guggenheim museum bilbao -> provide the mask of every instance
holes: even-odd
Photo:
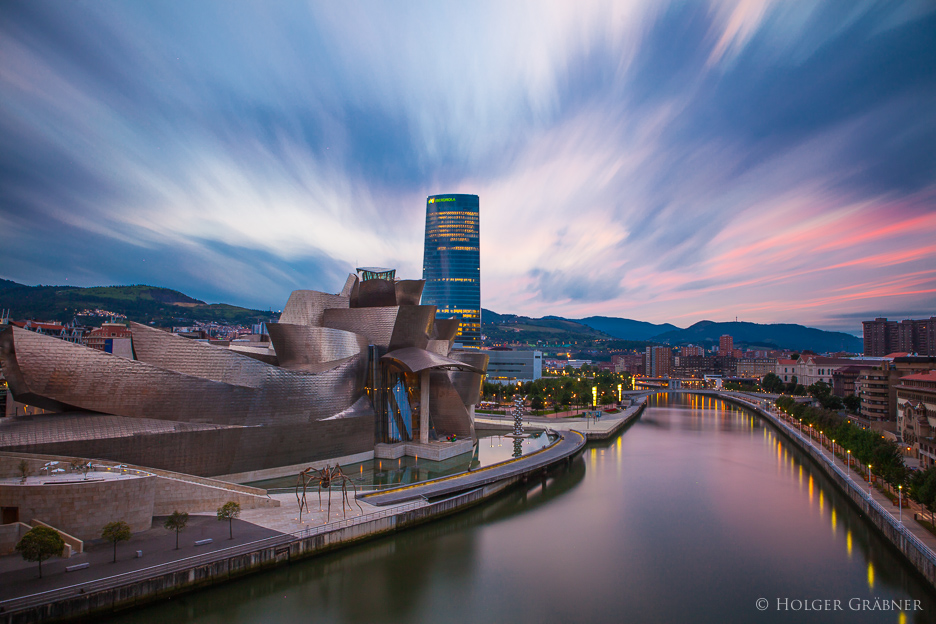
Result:
[[[375,445],[399,443],[429,444],[452,436],[474,438],[473,417],[488,359],[482,351],[454,349],[459,318],[436,318],[436,305],[419,305],[425,280],[397,280],[393,270],[357,269],[337,295],[302,289],[291,294],[278,323],[269,324],[270,345],[259,347],[223,347],[207,344],[131,322],[133,360],[12,326],[0,331],[0,363],[15,400],[46,410],[45,414],[9,419],[0,432],[0,450],[106,459],[203,476],[261,475],[322,460],[362,461],[373,457]]]

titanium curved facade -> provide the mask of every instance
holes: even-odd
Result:
[[[479,222],[479,199],[478,195],[456,194],[430,196],[427,200],[423,276],[426,283],[422,295],[422,304],[436,306],[438,318],[460,318],[459,334],[455,340],[465,346],[477,348],[481,346]]]
[[[372,454],[375,442],[411,441],[421,436],[440,440],[450,434],[473,437],[473,408],[487,361],[487,355],[450,351],[458,319],[436,320],[436,306],[417,304],[423,281],[373,277],[362,280],[352,274],[339,295],[308,291],[294,291],[278,323],[268,324],[272,344],[229,348],[196,341],[136,323],[129,323],[133,357],[122,357],[16,327],[0,327],[0,364],[15,400],[53,413],[0,419],[1,450],[101,458],[204,476],[231,475],[284,467],[290,469],[303,463]]]

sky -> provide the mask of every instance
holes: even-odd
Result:
[[[936,316],[936,2],[629,1],[605,2],[248,2],[6,0],[0,8],[0,277],[23,283],[85,286],[140,283],[173,288],[203,300],[278,310],[295,288],[337,292],[355,266],[395,266],[399,277],[420,279],[427,195],[467,192],[480,195],[482,306],[501,313],[580,318],[599,314],[684,326],[700,321],[789,322],[859,334],[861,320],[883,315],[898,319]]]

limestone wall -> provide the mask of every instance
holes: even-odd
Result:
[[[0,525],[0,555],[6,555],[14,553],[16,544],[31,527],[21,522],[18,522],[9,524]]]
[[[228,501],[238,502],[244,510],[265,507],[276,507],[280,505],[278,500],[244,492],[159,476],[156,482],[153,511],[153,515],[168,515],[176,511],[189,513],[193,512],[214,511]]]
[[[119,520],[127,522],[135,533],[151,528],[157,477],[153,475],[113,479],[85,480],[66,483],[0,484],[0,497],[6,506],[19,507],[19,521],[31,524],[34,518],[83,540],[98,539],[102,529],[107,523]]]

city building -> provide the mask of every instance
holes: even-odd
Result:
[[[486,380],[495,383],[508,384],[520,382],[529,382],[542,378],[543,363],[542,352],[531,350],[516,350],[492,349],[484,351],[489,357],[487,371]]]
[[[922,468],[927,468],[936,464],[936,444],[933,434],[936,429],[936,371],[907,375],[900,378],[896,388],[897,428],[904,446],[909,448],[909,453],[920,460]]]
[[[692,356],[702,356],[705,354],[705,350],[703,347],[694,345],[687,345],[685,346],[680,346],[678,350],[678,355],[683,357]]]
[[[645,370],[645,354],[635,353],[626,353],[612,356],[613,372],[617,373],[644,374]]]
[[[764,357],[762,358],[742,358],[737,360],[736,374],[741,377],[761,379],[768,374],[774,372],[776,364],[776,360]]]
[[[833,385],[833,373],[835,369],[853,365],[854,361],[850,359],[840,358],[832,358],[808,354],[804,354],[798,359],[796,364],[798,383],[802,384],[807,387],[819,382],[823,382],[831,386]]]
[[[14,401],[46,411],[41,423],[29,417],[4,418],[0,451],[99,458],[202,476],[222,476],[233,481],[295,474],[315,461],[351,463],[374,458],[379,451],[432,447],[452,435],[466,441],[468,453],[475,438],[473,416],[489,356],[483,351],[454,349],[459,320],[436,318],[436,306],[419,304],[424,282],[420,280],[396,280],[392,274],[350,276],[339,294],[302,290],[292,292],[277,323],[267,324],[271,342],[224,347],[185,338],[138,323],[129,323],[134,359],[119,357],[12,325],[0,330],[0,364]]]
[[[861,373],[874,367],[872,363],[854,363],[846,366],[834,369],[832,375],[832,394],[843,398],[850,395],[857,395],[858,391],[856,387],[856,382]]]
[[[732,355],[733,348],[733,337],[729,335],[722,335],[719,339],[719,355]]]
[[[453,194],[427,197],[423,269],[425,285],[422,295],[422,304],[436,306],[438,318],[458,318],[460,322],[456,342],[466,347],[481,348],[480,258],[479,249],[479,199],[478,195]]]
[[[83,342],[87,347],[108,353],[131,359],[133,358],[131,341],[132,335],[126,324],[106,322],[101,327],[92,330],[83,338]]]
[[[647,346],[645,352],[645,376],[657,378],[669,377],[671,373],[673,360],[672,355],[672,348],[664,346]]]
[[[904,352],[919,355],[936,355],[936,316],[928,319],[914,320],[890,321],[885,318],[877,318],[872,321],[863,321],[864,356],[881,357],[893,352]]]
[[[861,398],[861,415],[870,421],[886,421],[895,422],[897,418],[897,388],[901,378],[910,375],[936,370],[936,356],[899,356],[892,359],[885,359],[878,365],[861,373],[855,383],[858,396]]]

